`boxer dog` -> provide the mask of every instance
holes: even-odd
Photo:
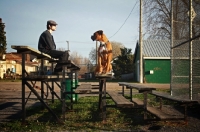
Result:
[[[105,34],[104,35],[102,30],[98,30],[100,31],[96,31],[91,37],[91,38],[94,42],[95,40],[100,42],[100,45],[98,49],[98,63],[95,71],[97,75],[98,74],[110,74],[112,69],[111,61],[112,59],[112,46],[108,39],[107,38]]]

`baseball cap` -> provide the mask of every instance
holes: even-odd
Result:
[[[47,23],[47,25],[58,25],[55,21],[51,20],[48,20]]]

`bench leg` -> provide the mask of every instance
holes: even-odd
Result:
[[[99,110],[103,112],[102,113],[103,122],[107,121],[106,120],[106,79],[105,78],[100,80],[99,89]]]
[[[144,120],[148,119],[147,118],[147,92],[145,92],[143,93],[144,97]]]
[[[132,88],[130,88],[130,101],[133,102],[132,99]]]
[[[98,106],[99,110],[101,109],[102,95],[103,84],[103,80],[100,80],[99,83],[99,108]]]
[[[102,110],[103,118],[103,122],[107,121],[106,120],[106,79],[104,79],[103,93],[103,99],[102,97],[103,101],[102,99],[103,112]]]
[[[124,96],[124,84],[122,87],[122,96]]]
[[[187,121],[187,104],[185,104],[184,107],[185,111],[184,109],[184,120]]]
[[[160,110],[162,110],[162,105],[163,107],[162,102],[163,102],[161,97],[159,97],[160,103]]]

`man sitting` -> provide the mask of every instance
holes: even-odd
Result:
[[[38,50],[49,55],[54,58],[59,59],[61,61],[67,61],[69,57],[69,51],[62,51],[56,50],[56,45],[54,41],[53,36],[51,35],[53,31],[57,31],[56,30],[57,23],[55,21],[51,20],[47,21],[47,30],[43,32],[40,36],[38,44]],[[62,70],[62,65],[58,63],[55,67],[54,70],[54,72],[61,72]]]

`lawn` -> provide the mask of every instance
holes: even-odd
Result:
[[[77,102],[73,104],[73,110],[68,109],[65,114],[66,119],[63,124],[58,124],[55,120],[47,110],[48,109],[41,109],[41,106],[27,108],[26,117],[26,123],[22,124],[21,120],[16,120],[8,123],[4,123],[0,124],[0,130],[7,131],[44,131],[42,132],[49,131],[63,131],[67,130],[72,131],[78,131],[82,130],[87,131],[116,131],[139,130],[141,125],[145,124],[144,123],[143,117],[142,110],[138,109],[127,109],[123,108],[123,109],[114,108],[110,107],[106,109],[106,122],[102,121],[101,113],[98,109],[98,97],[94,96],[92,97],[83,97],[79,98]],[[53,110],[60,118],[62,117],[61,104],[57,99],[54,103],[49,106],[53,109]],[[114,103],[111,99],[107,99],[107,104],[111,104],[110,105],[114,104]],[[66,101],[68,105],[68,103],[70,102]]]

